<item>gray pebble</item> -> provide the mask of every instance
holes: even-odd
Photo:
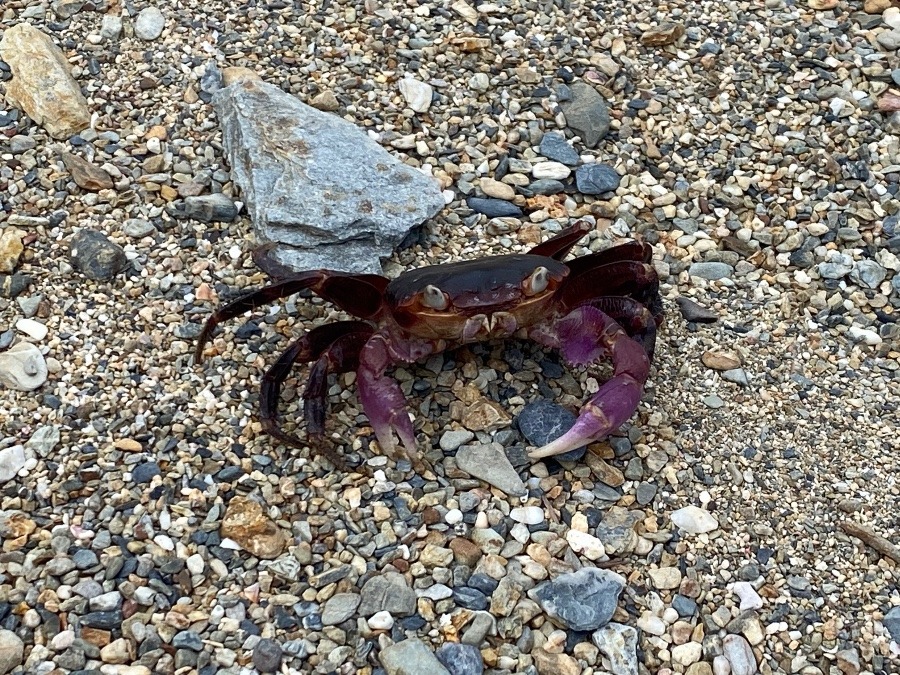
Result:
[[[589,195],[599,195],[616,191],[621,181],[621,177],[614,168],[606,164],[596,163],[584,165],[578,168],[575,175],[577,188],[581,193]]]
[[[731,277],[734,272],[734,268],[730,265],[720,262],[698,262],[690,265],[688,272],[692,276],[698,277],[709,280],[718,280]]]
[[[156,39],[161,35],[165,25],[165,19],[161,11],[158,8],[150,6],[140,11],[135,21],[134,28],[135,35],[139,38],[146,41],[151,41]]]
[[[110,241],[106,235],[97,231],[83,229],[72,238],[69,248],[69,257],[72,265],[90,279],[99,280],[110,279],[123,269],[127,263],[125,253],[121,246]]]
[[[283,654],[281,645],[277,641],[270,639],[261,639],[253,649],[252,660],[254,667],[262,673],[274,673],[280,670]]]
[[[569,166],[574,166],[578,164],[580,160],[579,154],[566,140],[564,135],[559,132],[548,132],[543,137],[540,144],[540,153],[547,158]]]

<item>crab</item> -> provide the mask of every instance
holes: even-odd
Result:
[[[609,435],[627,421],[637,409],[649,372],[658,328],[663,318],[657,273],[650,263],[652,251],[648,244],[633,240],[564,263],[571,248],[594,227],[582,220],[525,253],[496,256],[407,270],[392,280],[378,275],[319,270],[296,273],[279,266],[262,246],[253,258],[275,281],[218,309],[208,319],[198,338],[194,358],[198,364],[217,324],[306,288],[356,318],[314,327],[292,343],[263,376],[260,397],[260,421],[267,434],[289,446],[303,446],[301,440],[282,430],[277,419],[281,387],[295,363],[312,363],[303,397],[308,436],[320,446],[325,430],[327,378],[329,374],[355,371],[359,398],[382,451],[397,458],[405,456],[417,464],[415,432],[400,385],[386,374],[393,365],[415,362],[442,351],[473,342],[516,337],[531,339],[547,348],[557,349],[570,364],[580,366],[611,359],[614,373],[582,407],[574,425],[560,437],[528,453],[534,459],[562,454]]]

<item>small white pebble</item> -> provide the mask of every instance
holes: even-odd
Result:
[[[367,621],[369,627],[373,630],[390,630],[394,624],[394,620],[391,614],[387,611],[379,611],[370,617]]]
[[[463,513],[458,509],[454,508],[447,511],[445,518],[445,522],[450,525],[455,525],[463,521]]]
[[[35,340],[40,341],[44,339],[48,332],[48,328],[43,324],[33,319],[25,318],[20,318],[16,323],[16,328],[30,337]]]

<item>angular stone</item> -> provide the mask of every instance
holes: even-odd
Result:
[[[423,642],[417,638],[410,638],[387,647],[382,650],[380,656],[381,663],[388,675],[450,675],[450,673]]]
[[[592,642],[610,662],[610,672],[614,675],[638,675],[637,644],[638,633],[633,627],[616,623],[610,623],[592,634]]]
[[[579,154],[567,141],[564,135],[559,132],[546,132],[543,137],[540,144],[540,153],[545,157],[556,162],[569,166],[574,166],[578,164],[580,160]]]
[[[758,670],[756,658],[750,645],[743,636],[731,634],[726,636],[723,641],[723,648],[724,654],[731,666],[731,675],[756,675]]]
[[[579,81],[572,84],[570,90],[572,95],[570,100],[560,101],[560,106],[566,118],[567,125],[578,133],[587,147],[592,148],[607,135],[610,127],[610,120],[608,106],[604,98],[588,83]]]
[[[380,575],[370,578],[361,589],[361,600],[358,610],[359,615],[367,617],[381,611],[387,611],[396,617],[403,617],[412,615],[416,610],[416,596],[414,591],[410,588],[402,575],[395,572],[386,572]]]
[[[0,352],[0,383],[6,386],[19,391],[31,391],[38,388],[47,380],[48,370],[44,357],[38,348],[30,343],[20,342],[4,352]]]
[[[111,189],[114,185],[113,181],[109,174],[103,169],[92,164],[79,156],[68,153],[62,153],[62,159],[66,168],[70,173],[74,182],[83,189],[90,191],[97,191],[105,189]]]
[[[730,265],[720,262],[697,262],[690,265],[688,272],[690,276],[698,277],[709,280],[719,280],[725,278],[730,278],[734,272],[734,268]]]
[[[408,235],[411,229],[434,215],[444,207],[444,198],[437,182],[396,159],[349,121],[306,105],[273,85],[247,79],[217,91],[212,100],[223,128],[223,142],[234,180],[241,189],[260,241],[273,242],[267,256],[276,263],[297,270],[329,268],[353,272],[382,272],[379,258],[388,256]]]
[[[678,40],[685,32],[685,26],[679,23],[669,22],[665,22],[658,27],[648,30],[643,33],[640,38],[641,43],[645,46],[663,46],[672,44]]]
[[[469,197],[466,201],[467,205],[473,210],[491,218],[510,217],[521,217],[523,214],[522,210],[514,204],[504,200],[488,198]]]
[[[612,166],[600,163],[594,163],[581,166],[576,171],[576,184],[580,193],[588,195],[599,195],[616,191],[621,181],[621,177]]]
[[[896,606],[890,609],[882,620],[882,623],[893,640],[900,643],[900,606]]]
[[[14,669],[22,665],[24,654],[24,643],[22,639],[12,631],[8,630],[0,630],[0,675],[5,675]]]
[[[532,651],[532,655],[538,675],[580,675],[581,669],[576,659],[564,653],[552,653],[540,648]]]
[[[526,494],[526,487],[511,464],[499,442],[490,444],[464,446],[457,451],[456,460],[458,468],[474,477],[484,481],[510,495],[519,496]]]
[[[574,572],[561,575],[551,581],[543,583],[529,592],[529,596],[536,600],[552,618],[567,628],[579,631],[593,631],[607,624],[613,616],[621,593],[625,585],[625,579],[614,572],[603,569],[586,567]]]
[[[451,675],[482,675],[484,668],[484,664],[480,651],[474,645],[451,642],[445,642],[435,653],[436,657],[447,669]]]
[[[616,553],[621,554],[631,551],[637,543],[637,535],[633,527],[643,518],[641,513],[620,507],[614,506],[605,512],[603,517],[596,530],[596,536],[604,545],[608,554]]]
[[[162,13],[158,8],[152,6],[144,9],[139,12],[135,21],[134,30],[136,36],[141,39],[147,41],[151,41],[156,39],[161,35],[165,25],[165,19]]]
[[[361,603],[361,596],[355,593],[340,593],[333,596],[327,600],[322,611],[321,616],[322,623],[326,626],[335,625],[342,623],[351,617]]]
[[[575,425],[577,417],[572,412],[550,400],[544,399],[538,399],[527,404],[522,410],[516,419],[516,424],[520,431],[531,444],[537,447],[545,445],[560,437]],[[587,446],[583,446],[557,456],[558,461],[577,461],[583,457]]]
[[[261,639],[253,649],[252,660],[254,667],[261,673],[275,673],[280,672],[283,655],[282,647],[277,641],[270,639]]]
[[[228,505],[220,527],[220,534],[235,541],[244,549],[256,557],[264,559],[273,559],[278,557],[286,544],[284,533],[269,517],[260,503],[246,497],[232,497]]]
[[[214,194],[189,196],[185,198],[180,211],[177,215],[181,217],[191,218],[205,222],[231,222],[238,216],[238,207],[231,198],[221,193]]]
[[[399,81],[399,89],[407,103],[415,112],[424,113],[429,109],[432,101],[433,93],[433,88],[428,84],[411,77],[405,77]]]
[[[123,248],[111,241],[103,233],[92,230],[82,229],[72,239],[69,246],[69,258],[75,268],[90,279],[97,280],[105,280],[111,278],[124,268],[127,263],[127,259]]]
[[[64,54],[49,37],[28,23],[19,23],[6,30],[0,43],[0,58],[8,64],[13,76],[7,87],[7,97],[22,109],[36,123],[44,127],[53,138],[65,139],[88,127],[90,123],[90,112],[87,103],[71,73],[71,68]]]

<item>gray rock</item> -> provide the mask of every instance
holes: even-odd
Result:
[[[488,634],[495,634],[496,630],[496,620],[489,612],[483,611],[475,611],[472,619],[464,630],[461,640],[462,644],[471,645],[476,647],[480,646]]]
[[[552,401],[545,399],[538,399],[526,405],[515,420],[520,431],[532,445],[540,447],[558,438],[573,427],[577,418],[575,414]],[[559,461],[576,461],[582,458],[586,451],[586,446],[556,456]]]
[[[451,675],[482,675],[484,668],[483,660],[480,652],[476,646],[466,644],[446,642],[435,653],[436,657],[447,669]]]
[[[368,617],[380,611],[387,611],[396,617],[411,616],[416,610],[417,603],[415,592],[409,587],[401,574],[394,572],[388,572],[370,578],[361,589],[361,601],[357,612],[364,617]]]
[[[592,86],[584,82],[577,82],[572,84],[570,90],[571,96],[570,100],[560,102],[560,106],[566,118],[567,125],[578,133],[587,147],[592,148],[607,135],[610,127],[610,120],[607,102]]]
[[[580,193],[588,195],[600,195],[606,193],[613,192],[618,188],[622,178],[612,166],[600,163],[594,163],[581,166],[576,171],[576,184]]]
[[[829,255],[829,259],[820,263],[817,267],[819,273],[823,278],[830,279],[841,279],[853,270],[853,260],[851,255],[833,252]]]
[[[123,26],[121,17],[114,14],[105,14],[101,21],[100,35],[104,40],[117,41],[121,37]]]
[[[32,137],[18,134],[9,139],[9,151],[13,154],[20,154],[36,147],[36,141]]]
[[[484,445],[473,445],[461,447],[456,456],[456,461],[458,468],[512,496],[520,496],[526,494],[526,489],[524,484],[507,457],[502,446],[498,442]]]
[[[199,634],[191,630],[184,630],[175,634],[172,640],[172,645],[177,649],[188,649],[194,651],[202,651],[203,647],[202,639]]]
[[[614,614],[619,597],[625,585],[625,578],[609,570],[587,567],[574,572],[561,575],[551,581],[543,583],[529,592],[529,596],[540,604],[550,617],[567,628],[579,631],[594,631],[606,625]]]
[[[281,645],[277,641],[270,639],[261,639],[253,649],[252,660],[254,667],[262,673],[275,673],[280,671],[283,653]]]
[[[335,115],[314,109],[269,83],[244,80],[217,91],[212,100],[223,129],[223,141],[235,183],[241,188],[259,240],[273,243],[268,255],[274,262],[299,271],[324,267],[354,272],[381,272],[380,257],[385,257],[408,236],[410,230],[442,210],[445,201],[437,182],[394,158],[357,127]]]
[[[161,34],[165,26],[165,19],[161,11],[158,8],[150,6],[140,11],[136,19],[134,26],[134,32],[137,37],[146,41],[151,41],[157,39]]]
[[[380,656],[381,663],[388,675],[451,675],[448,671],[422,641],[416,638],[411,638],[382,649]]]
[[[154,477],[161,475],[161,469],[158,463],[154,462],[144,462],[134,467],[131,471],[131,476],[134,483],[141,484],[150,483]]]
[[[15,273],[11,275],[0,274],[0,297],[11,298],[15,298],[27,289],[32,284],[32,277],[21,273]]]
[[[540,179],[528,185],[528,190],[529,190],[536,195],[553,195],[558,194],[564,191],[565,187],[562,182],[554,179]]]
[[[18,472],[24,468],[28,458],[23,445],[16,445],[0,450],[0,484],[4,484],[15,478]]]
[[[20,342],[4,352],[0,353],[0,384],[19,391],[31,391],[38,388],[47,380],[48,372],[44,357],[36,346],[30,343]]]
[[[610,554],[627,552],[633,549],[637,541],[637,536],[634,530],[635,525],[643,518],[642,512],[615,506],[605,512],[601,521],[596,528],[595,536],[602,542],[607,553]],[[653,490],[654,496],[656,490],[654,486]]]
[[[185,198],[183,203],[172,212],[177,217],[190,218],[204,222],[232,222],[238,215],[238,207],[231,198],[221,193],[203,195],[189,196]]]
[[[698,262],[690,265],[688,272],[692,276],[698,277],[709,280],[717,280],[725,278],[730,278],[734,272],[734,268],[730,265],[720,262]]]
[[[861,260],[855,263],[853,270],[850,273],[851,279],[855,282],[863,285],[871,289],[877,289],[886,277],[886,270],[879,264],[872,260]]]
[[[893,640],[900,643],[900,606],[896,606],[887,612],[882,620],[882,623],[887,630]]]
[[[743,368],[737,368],[724,371],[721,372],[722,379],[744,386],[749,386],[749,381],[746,373]]]
[[[443,433],[439,442],[441,449],[447,452],[451,452],[458,449],[459,447],[473,439],[475,435],[472,431],[465,429],[457,429],[455,430],[449,430]]]
[[[466,201],[468,206],[473,210],[490,218],[509,217],[520,218],[523,214],[522,210],[514,204],[505,200],[490,198],[469,197]]]
[[[138,218],[131,218],[124,221],[122,229],[123,233],[132,238],[142,238],[156,232],[156,227],[150,222],[144,219]]]
[[[876,37],[876,40],[880,46],[889,51],[896,51],[900,46],[900,29],[893,28],[892,30],[879,33]]]
[[[732,634],[726,636],[723,641],[723,646],[724,654],[731,666],[731,671],[732,675],[756,675],[758,668],[755,656],[749,643],[743,636]]]
[[[558,132],[548,132],[543,137],[540,144],[540,154],[547,158],[569,166],[574,166],[578,164],[580,160],[579,154],[567,141],[562,133]]]
[[[40,457],[48,457],[60,440],[60,430],[59,426],[53,425],[47,425],[38,428],[25,444],[25,448]]]
[[[89,604],[90,609],[94,611],[112,611],[121,607],[122,601],[122,594],[118,591],[111,591],[106,593],[103,593],[90,599]],[[72,560],[77,566],[77,561]]]
[[[592,640],[595,646],[610,660],[610,672],[614,675],[638,675],[637,644],[637,631],[632,627],[616,623],[610,623],[592,634]]]
[[[656,485],[647,481],[640,482],[636,489],[636,497],[638,504],[642,505],[642,506],[650,504],[656,496],[658,490]]]
[[[105,280],[111,278],[124,268],[127,263],[125,253],[121,246],[109,240],[103,233],[92,230],[82,229],[71,240],[69,248],[69,257],[72,265],[90,279],[97,280]]]
[[[51,3],[51,9],[57,18],[61,20],[65,20],[70,18],[81,11],[85,4],[85,0],[54,0]]]
[[[337,625],[344,622],[351,617],[359,606],[361,601],[361,596],[354,593],[340,593],[333,596],[326,601],[321,616],[322,623],[326,626]]]
[[[23,664],[24,650],[24,641],[15,633],[9,630],[0,630],[0,675],[4,675]]]

